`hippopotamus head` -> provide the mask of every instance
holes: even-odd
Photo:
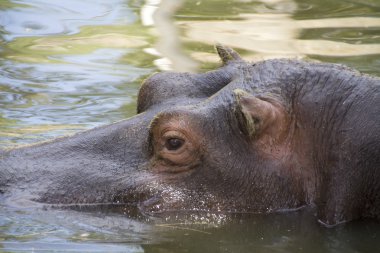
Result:
[[[250,64],[241,60],[236,53],[229,49],[218,47],[219,52],[226,65],[218,70],[203,74],[159,73],[152,76],[143,83],[138,96],[138,113],[154,111],[154,116],[146,128],[148,161],[145,169],[159,179],[152,181],[161,189],[159,201],[155,202],[152,211],[162,212],[166,210],[244,212],[265,212],[282,209],[297,208],[305,204],[305,194],[298,169],[292,169],[300,164],[297,158],[288,159],[293,155],[289,137],[291,125],[288,110],[288,101],[282,99],[277,86],[265,87],[269,84],[260,82],[260,66],[257,70]],[[144,208],[150,207],[144,204]]]
[[[50,142],[5,152],[0,163],[0,190],[11,199],[27,198],[36,202],[55,204],[111,203],[123,207],[134,203],[146,215],[196,212],[213,213],[259,213],[297,209],[305,205],[318,206],[318,217],[322,222],[333,224],[358,217],[358,205],[346,204],[350,199],[347,194],[352,192],[346,185],[352,185],[351,178],[335,179],[344,167],[339,152],[349,155],[348,149],[344,149],[337,137],[346,136],[349,130],[341,126],[353,123],[346,119],[356,105],[349,93],[363,79],[379,95],[378,79],[370,79],[341,66],[302,62],[293,60],[272,60],[256,63],[244,62],[237,53],[223,46],[217,46],[217,50],[223,62],[223,66],[216,70],[200,74],[178,73],[157,73],[146,79],[139,91],[137,105],[138,114],[130,119]],[[366,120],[369,127],[379,130],[378,115],[371,120],[363,113],[357,120]],[[366,163],[355,171],[365,170],[380,161],[367,157]],[[361,107],[368,109],[375,98],[369,97]],[[344,88],[339,96],[344,98],[339,101],[334,97],[340,86]],[[353,195],[362,193],[361,188],[356,186]],[[333,112],[326,109],[326,104],[335,108]],[[372,148],[368,152],[376,153],[380,149]],[[350,132],[360,129],[351,125]],[[337,169],[330,172],[328,165]],[[368,197],[372,201],[379,201],[375,198]]]

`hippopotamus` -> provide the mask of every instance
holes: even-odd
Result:
[[[320,223],[330,226],[360,218],[380,218],[380,79],[363,74],[342,65],[287,59],[277,59],[254,62],[246,62],[233,49],[217,44],[216,49],[222,61],[220,68],[203,73],[178,73],[170,72],[156,73],[145,80],[139,90],[137,102],[137,115],[119,122],[35,145],[0,152],[0,189],[3,201],[27,204],[38,203],[45,205],[104,204],[135,205],[145,215],[158,216],[167,213],[265,213],[280,212],[311,208]]]

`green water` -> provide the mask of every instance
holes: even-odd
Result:
[[[264,0],[260,1],[242,0],[98,0],[53,0],[0,0],[0,147],[6,148],[38,142],[120,120],[135,114],[137,91],[142,80],[154,72],[166,70],[200,72],[215,68],[220,64],[212,46],[217,42],[233,47],[246,59],[253,61],[281,57],[301,58],[345,64],[366,73],[380,76],[380,0]],[[213,222],[197,221],[185,224],[133,218],[109,213],[103,210],[84,212],[61,210],[22,209],[0,203],[0,251],[13,252],[157,252],[380,252],[380,224],[372,221],[355,222],[332,229],[323,228],[303,212],[262,216],[221,218]]]

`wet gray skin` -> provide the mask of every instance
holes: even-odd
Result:
[[[327,225],[333,225],[359,218],[380,218],[380,80],[338,65],[305,62],[293,60],[271,60],[255,63],[244,62],[232,49],[217,45],[217,50],[224,64],[220,69],[201,74],[177,73],[161,73],[153,75],[144,82],[140,90],[138,100],[138,114],[127,120],[42,144],[2,152],[0,163],[0,190],[8,203],[27,205],[35,203],[58,205],[85,204],[121,204],[136,205],[145,215],[164,215],[168,213],[198,212],[203,213],[263,213],[292,210],[307,206],[316,209],[316,219]]]

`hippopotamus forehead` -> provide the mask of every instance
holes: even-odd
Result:
[[[195,106],[193,105],[189,105],[191,106],[184,106],[172,108],[169,108],[158,113],[151,122],[150,127],[149,125],[150,130],[158,125],[166,124],[164,125],[171,125],[171,124],[179,126],[181,125],[185,126],[193,125],[198,122],[202,119],[201,114],[202,116],[202,112],[198,110],[195,110]]]
[[[204,99],[209,97],[216,93],[237,77],[241,76],[241,68],[236,66],[228,65],[230,66],[224,66],[214,71],[210,71],[206,73],[199,74],[183,73],[177,73],[167,72],[155,74],[145,80],[139,92],[138,99],[138,113],[145,111],[149,108],[172,100],[176,98],[180,101],[197,98],[202,98]],[[246,65],[245,63],[241,63],[241,65]]]
[[[226,85],[218,91],[211,95],[199,98],[179,97],[174,97],[161,102],[162,103],[156,106],[162,107],[161,114],[176,115],[185,115],[192,116],[206,114],[210,115],[211,112],[218,108],[219,109],[223,108],[229,110],[231,109],[231,105],[234,104],[234,90],[243,86],[236,82],[237,81],[233,81]]]

